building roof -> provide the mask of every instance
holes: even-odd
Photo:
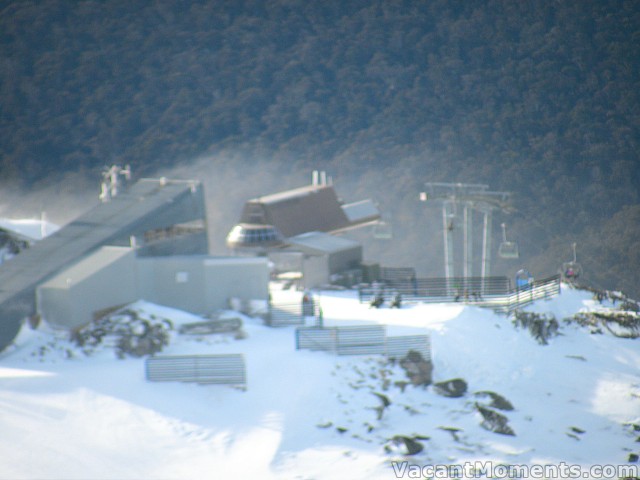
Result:
[[[265,204],[276,204],[285,201],[289,201],[298,198],[302,198],[323,189],[332,189],[331,185],[309,185],[285,191],[258,197],[249,200],[249,202],[255,202]]]
[[[330,234],[319,232],[308,232],[288,239],[289,247],[294,250],[299,249],[304,249],[305,251],[320,254],[329,254],[361,247],[359,243],[353,240],[342,237],[338,237]]]
[[[266,224],[274,226],[285,238],[312,231],[322,231],[327,232],[342,229],[348,227],[350,222],[342,209],[333,187],[328,185],[312,185],[250,200],[246,203],[240,223],[253,224]]]
[[[374,202],[368,199],[344,205],[343,204],[342,208],[351,224],[361,224],[367,222],[374,222],[380,219],[380,213]]]
[[[67,288],[71,285],[81,282],[118,260],[133,253],[133,249],[129,247],[105,246],[90,254],[43,283],[41,286],[52,288]]]
[[[0,218],[0,229],[7,231],[21,239],[29,242],[39,240],[53,233],[59,229],[59,227],[47,221],[31,219],[12,219]]]

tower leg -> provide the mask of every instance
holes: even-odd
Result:
[[[481,274],[483,278],[482,287],[482,293],[485,293],[484,277],[485,278],[490,276],[491,250],[491,240],[492,218],[492,212],[490,210],[484,212],[483,241],[482,270]]]
[[[447,280],[447,289],[451,295],[451,289],[450,280],[454,275],[454,264],[453,241],[453,229],[451,228],[454,214],[453,213],[452,204],[448,202],[443,202],[443,224],[444,246],[445,277]]]
[[[472,212],[472,208],[467,204],[464,209],[464,277],[473,277],[473,233]]]

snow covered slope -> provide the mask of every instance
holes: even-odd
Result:
[[[119,478],[172,479],[396,479],[391,461],[407,460],[414,465],[451,464],[477,460],[493,460],[507,464],[625,464],[630,454],[639,453],[640,405],[640,345],[637,340],[617,338],[608,333],[594,334],[587,328],[561,322],[560,335],[541,346],[527,331],[513,327],[510,319],[490,311],[459,305],[412,305],[399,310],[375,309],[359,304],[353,291],[319,293],[326,325],[386,324],[390,334],[431,333],[435,382],[462,377],[468,384],[468,392],[458,399],[439,396],[433,387],[407,387],[404,370],[379,356],[339,357],[323,352],[295,351],[294,327],[270,329],[258,319],[243,317],[246,339],[237,339],[229,335],[187,336],[175,332],[163,354],[244,353],[247,365],[248,387],[246,391],[222,386],[146,382],[143,359],[116,359],[113,350],[105,346],[88,356],[57,332],[23,330],[14,347],[0,356],[0,479],[115,479]],[[564,287],[561,297],[531,305],[528,311],[553,314],[559,321],[581,311],[607,309],[585,292]],[[483,428],[476,404],[487,405],[485,391],[495,392],[509,401],[515,409],[503,412],[516,436],[496,434]],[[142,314],[171,319],[174,324],[202,320],[189,314],[139,301],[131,307]],[[421,453],[407,458],[393,438],[400,435],[417,438],[424,448]],[[274,292],[298,300],[300,293]],[[390,404],[381,409],[381,394]]]

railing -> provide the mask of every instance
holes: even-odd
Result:
[[[386,301],[398,294],[405,298],[417,301],[429,302],[474,301],[481,301],[483,297],[500,295],[505,296],[511,292],[511,281],[506,277],[454,277],[452,278],[428,278],[404,280],[399,280],[366,286],[360,286],[359,293],[361,302],[369,301],[377,295],[381,295]]]
[[[386,355],[391,358],[403,358],[412,350],[420,353],[425,360],[430,360],[431,354],[430,337],[427,335],[413,335],[409,336],[397,336],[387,337],[386,342]]]
[[[426,360],[430,361],[431,355],[429,335],[393,336],[387,336],[385,325],[367,325],[360,326],[328,327],[324,328],[314,327],[299,327],[296,331],[296,349],[303,349],[332,352],[341,355],[385,355],[391,358],[398,358],[406,356],[409,351],[413,350],[419,352]]]
[[[311,302],[303,304],[303,302],[290,302],[286,303],[278,302],[269,303],[269,309],[266,321],[267,325],[274,327],[297,325],[304,325],[307,317],[318,317],[318,306]]]
[[[380,276],[382,281],[386,283],[394,283],[400,281],[408,281],[416,278],[416,270],[412,267],[380,267]]]
[[[163,356],[149,357],[145,362],[146,378],[150,381],[161,382],[165,381],[188,382],[203,384],[215,384],[234,385],[246,387],[246,370],[243,354],[229,354],[227,355],[196,355],[174,356]]]
[[[513,289],[508,277],[466,277],[417,279],[369,285],[359,287],[359,298],[361,303],[370,302],[377,297],[381,299],[388,305],[398,293],[404,301],[414,301],[426,303],[461,303],[490,308],[509,313],[536,300],[555,296],[560,293],[560,275],[533,282],[524,288]]]
[[[517,289],[510,294],[509,298],[507,311],[510,313],[515,310],[540,299],[548,299],[559,295],[561,291],[561,278],[559,274],[551,277],[537,281],[526,287]]]

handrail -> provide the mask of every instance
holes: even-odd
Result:
[[[385,302],[389,302],[398,292],[404,301],[416,301],[428,303],[461,303],[494,309],[509,313],[536,300],[555,296],[560,293],[560,274],[533,282],[525,287],[512,288],[509,281],[507,288],[500,292],[498,286],[505,286],[506,277],[489,277],[484,279],[485,285],[489,282],[494,287],[484,294],[478,291],[461,290],[459,286],[480,285],[483,277],[458,277],[450,279],[437,278],[427,279],[415,279],[412,284],[413,289],[403,288],[403,284],[397,284],[390,285],[382,283],[376,286],[360,286],[358,290],[359,299],[361,303],[368,302],[377,296],[382,296]],[[452,293],[450,285],[455,281],[459,285]],[[431,285],[430,290],[424,288],[425,285]]]

